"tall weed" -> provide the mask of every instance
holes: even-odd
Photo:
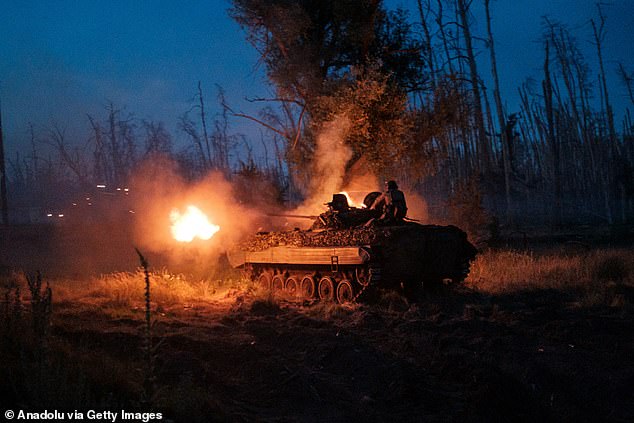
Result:
[[[556,253],[547,253],[539,254],[509,250],[499,251],[487,251],[479,255],[471,266],[471,271],[466,281],[467,286],[483,292],[494,294],[511,293],[524,290],[541,289],[594,289],[599,284],[610,282],[633,285],[632,276],[634,272],[634,251],[626,249],[607,249],[591,251],[572,256]]]

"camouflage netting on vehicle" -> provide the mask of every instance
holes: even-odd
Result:
[[[379,226],[359,227],[347,229],[331,229],[320,231],[306,231],[298,230],[282,232],[267,232],[259,233],[245,241],[240,248],[246,251],[261,251],[271,247],[282,246],[307,247],[338,247],[382,244],[391,239],[401,239],[405,234],[411,239],[418,239],[422,244],[431,242],[435,244],[450,233],[454,242],[466,240],[464,233],[455,227],[444,227],[432,225],[421,225],[413,223],[407,223],[400,226],[391,226],[383,227]],[[455,236],[460,233],[463,236]]]
[[[280,246],[311,247],[336,247],[366,245],[378,243],[390,237],[392,232],[390,228],[372,227],[358,227],[349,229],[333,229],[321,231],[304,231],[298,230],[283,232],[274,232],[260,233],[250,238],[241,245],[241,248],[247,251],[261,251],[271,247]]]

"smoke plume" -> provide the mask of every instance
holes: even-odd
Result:
[[[344,113],[324,125],[318,135],[314,159],[312,165],[312,181],[307,199],[293,212],[297,214],[306,214],[315,215],[324,211],[324,203],[330,201],[333,193],[346,192],[352,202],[351,206],[362,207],[364,198],[370,192],[383,190],[383,183],[372,170],[368,162],[362,157],[350,164],[353,154],[352,149],[344,142],[352,126],[350,120]],[[426,221],[428,216],[426,204],[423,198],[411,190],[405,189],[409,211],[408,216],[421,221]],[[301,221],[293,222],[293,224],[301,225]]]
[[[341,115],[325,124],[317,137],[317,142],[314,159],[312,165],[312,178],[308,197],[295,212],[300,213],[309,213],[313,214],[323,211],[324,202],[331,200],[332,194],[340,191],[344,181],[346,165],[352,156],[352,151],[345,141],[346,135],[351,125],[347,116]]]

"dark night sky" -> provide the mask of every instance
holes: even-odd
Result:
[[[7,154],[12,158],[17,149],[25,150],[28,139],[28,123],[32,122],[37,133],[43,133],[54,122],[67,129],[68,138],[85,139],[87,131],[86,113],[99,117],[106,116],[104,107],[109,101],[142,119],[162,120],[178,139],[184,137],[176,132],[178,117],[191,108],[198,80],[202,81],[211,114],[217,111],[214,84],[219,84],[225,89],[234,108],[254,113],[256,109],[244,97],[266,96],[267,92],[262,69],[254,70],[258,55],[245,40],[244,33],[227,15],[228,0],[192,0],[186,2],[151,0],[33,0],[3,2],[0,18],[0,89]],[[595,0],[492,0],[493,25],[503,94],[511,112],[516,110],[516,89],[528,76],[539,78],[543,59],[539,38],[541,30],[541,16],[545,15],[568,24],[574,31],[590,64],[595,65],[595,49],[590,43],[592,32],[589,19],[596,16]],[[604,53],[619,121],[625,104],[624,91],[614,72],[618,61],[623,62],[630,71],[634,70],[632,50],[634,35],[634,0],[613,0],[603,8],[608,19]],[[258,130],[243,120],[232,121],[233,130],[259,139]],[[479,0],[474,0],[477,35],[484,36],[485,25]],[[488,53],[480,42],[480,70],[485,78],[489,78]],[[390,0],[385,3],[391,8],[399,4],[414,10],[415,1]]]

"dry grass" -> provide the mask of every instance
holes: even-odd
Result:
[[[479,254],[471,266],[471,272],[465,283],[470,288],[489,294],[510,294],[526,290],[547,289],[584,291],[587,303],[611,301],[616,304],[622,299],[609,295],[614,288],[623,285],[634,286],[634,249],[602,249],[570,255],[558,251],[535,253],[509,250],[489,251]],[[230,296],[241,296],[246,293],[255,302],[273,304],[285,299],[258,288],[246,279],[196,279],[171,273],[163,269],[151,272],[153,304],[164,307],[181,304],[223,300]],[[144,296],[144,276],[141,268],[134,272],[120,272],[83,280],[55,280],[50,282],[55,291],[54,302],[83,302],[113,308],[142,306]],[[15,273],[0,279],[0,287],[4,287],[3,292],[12,287],[19,286],[25,302],[30,300],[25,274]],[[346,312],[330,304],[323,304],[318,308],[326,317]]]
[[[488,251],[480,254],[472,264],[470,274],[466,281],[467,286],[482,292],[493,294],[507,294],[522,291],[539,289],[580,290],[588,294],[592,293],[601,296],[605,290],[620,285],[634,285],[634,249],[603,249],[575,255],[566,255],[559,252],[538,254],[515,251]]]
[[[97,278],[86,280],[58,280],[54,282],[56,296],[54,301],[66,301],[95,302],[105,306],[120,307],[138,306],[143,303],[145,286],[143,270],[139,269],[135,272],[121,272],[103,275]],[[248,281],[240,279],[215,280],[207,279],[195,279],[180,275],[172,274],[165,270],[150,272],[152,303],[162,307],[174,305],[219,300],[232,290],[247,290],[250,284]]]
[[[303,314],[311,318],[319,320],[348,320],[359,308],[359,304],[339,304],[333,301],[319,301],[310,307],[303,310],[301,310]]]

